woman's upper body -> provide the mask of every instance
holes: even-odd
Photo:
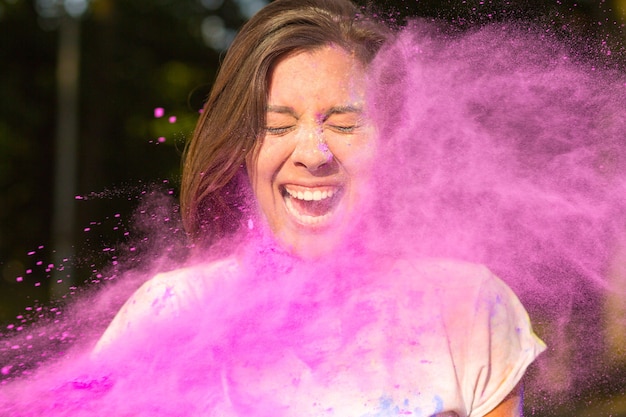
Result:
[[[515,404],[514,393],[527,367],[544,348],[532,331],[527,314],[511,290],[483,266],[447,260],[389,261],[373,267],[303,261],[287,255],[274,255],[251,248],[246,255],[160,274],[142,286],[121,310],[95,348],[98,355],[118,354],[122,345],[135,345],[141,352],[146,346],[142,340],[157,338],[155,350],[166,352],[174,334],[195,332],[188,349],[219,353],[219,357],[204,354],[194,360],[200,370],[204,366],[217,375],[202,382],[190,381],[211,393],[211,405],[196,404],[223,413],[206,415],[346,416],[437,415],[482,416],[494,411],[506,399]],[[151,367],[150,351],[144,351],[141,358]],[[511,409],[507,415],[518,415],[519,410]],[[215,362],[212,367],[202,361]]]

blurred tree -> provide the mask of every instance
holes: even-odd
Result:
[[[10,321],[29,304],[47,301],[52,273],[47,265],[56,264],[53,270],[73,265],[78,267],[72,275],[78,283],[88,280],[97,266],[90,259],[97,252],[124,238],[124,228],[117,223],[126,223],[141,191],[152,183],[177,178],[181,151],[214,76],[220,54],[228,45],[236,29],[248,16],[237,3],[226,1],[219,5],[208,1],[96,0],[90,2],[75,0],[0,1],[0,182],[2,202],[0,206],[0,321]],[[58,188],[66,193],[60,200],[66,207],[58,213],[71,216],[72,205],[78,210],[72,239],[77,250],[76,257],[64,263],[53,262],[56,250],[60,259],[72,256],[68,249],[52,244],[55,134],[64,125],[56,119],[63,96],[55,86],[55,75],[68,76],[67,59],[57,59],[61,36],[70,16],[82,29],[80,71],[80,94],[76,99],[78,120],[68,124],[78,128],[77,161],[76,190],[66,184]],[[154,107],[165,107],[166,118],[154,119]],[[71,172],[71,158],[59,166],[61,172]],[[220,27],[219,31],[211,30],[211,21]],[[69,135],[64,130],[58,136],[66,139]],[[74,193],[86,198],[75,201]],[[62,151],[61,156],[67,157],[70,151]]]
[[[48,241],[50,219],[52,161],[48,156],[54,152],[50,132],[54,131],[55,50],[56,46],[55,38],[40,28],[33,4],[25,1],[1,2],[0,13],[0,225],[0,319],[5,320],[14,318],[17,311],[25,306],[28,297],[45,298],[45,288],[16,284],[16,278],[35,266],[29,264],[27,253]]]

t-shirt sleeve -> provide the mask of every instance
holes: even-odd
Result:
[[[99,355],[113,345],[130,337],[135,337],[146,328],[147,322],[172,318],[179,314],[181,306],[181,300],[185,298],[185,289],[180,285],[174,285],[172,274],[158,274],[140,287],[126,302],[118,312],[98,341],[93,351],[93,355]]]
[[[474,310],[474,319],[467,337],[469,341],[466,346],[464,379],[463,383],[464,397],[470,411],[469,416],[474,417],[484,416],[502,402],[521,380],[527,368],[545,348],[544,344],[533,332],[528,315],[518,298],[508,286],[485,268],[485,277],[478,290]]]

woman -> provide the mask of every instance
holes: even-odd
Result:
[[[160,347],[144,343],[158,330],[173,329],[198,352],[199,394],[193,396],[196,415],[308,415],[364,416],[409,414],[421,416],[516,416],[521,414],[521,379],[524,371],[544,347],[533,334],[526,313],[514,294],[484,267],[451,261],[421,261],[372,255],[360,241],[359,227],[368,223],[367,209],[376,196],[369,186],[380,141],[368,113],[373,110],[367,95],[367,69],[387,35],[379,26],[361,15],[351,3],[341,0],[279,0],[264,8],[244,26],[229,50],[185,156],[181,202],[185,226],[201,248],[212,247],[212,254],[226,241],[240,243],[235,237],[255,236],[221,259],[163,274],[151,279],[127,302],[96,346],[97,355],[150,355]],[[189,365],[179,360],[184,344],[173,354],[162,348],[160,361],[179,363],[186,373]]]

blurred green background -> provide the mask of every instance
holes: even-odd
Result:
[[[100,271],[118,259],[117,252],[133,239],[133,212],[143,195],[157,188],[174,200],[178,191],[180,157],[223,54],[237,30],[266,0],[0,0],[0,324],[6,327],[27,309],[60,297],[74,287],[98,279]],[[590,54],[606,41],[615,53],[612,59],[620,65],[624,64],[626,0],[447,0],[380,0],[372,4],[400,20],[407,16],[435,17],[465,27],[506,19],[520,19],[548,25],[565,37],[589,39]],[[611,355],[612,370],[559,405],[536,392],[527,401],[527,415],[626,416],[626,389],[625,356],[621,350]],[[626,341],[625,330],[617,328],[616,340]],[[611,300],[622,313],[625,300]],[[163,117],[154,111],[163,108]]]

